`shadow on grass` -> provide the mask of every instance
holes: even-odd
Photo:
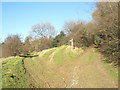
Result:
[[[39,55],[18,55],[21,57],[28,58],[37,57]]]

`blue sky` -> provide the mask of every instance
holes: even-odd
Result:
[[[91,14],[94,12],[95,2],[61,2],[3,2],[2,5],[2,25],[3,23],[2,29],[3,27],[2,34],[2,39],[6,38],[8,36],[6,35],[15,34],[21,34],[23,38],[30,34],[28,33],[31,31],[31,27],[36,24],[44,22],[49,22],[55,27],[57,32],[59,32],[62,28],[64,24],[65,21],[72,20],[76,20],[78,19],[83,20],[88,22],[88,21],[92,20]]]

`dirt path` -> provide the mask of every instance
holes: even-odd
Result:
[[[79,68],[78,66],[75,66],[73,70],[73,74],[71,80],[70,88],[73,88],[74,87],[75,89],[76,85],[78,85],[79,81],[79,77],[77,73]]]
[[[25,66],[27,69],[27,71],[31,77],[32,82],[34,87],[45,88],[117,88],[118,84],[117,83],[108,73],[101,64],[100,59],[99,53],[94,60],[93,60],[89,62],[85,62],[84,59],[92,53],[94,53],[94,49],[92,48],[86,50],[81,56],[74,60],[67,61],[63,64],[61,65],[48,62],[40,59],[41,58],[36,58],[36,60],[32,60],[30,61],[26,59],[25,62]]]
[[[78,85],[74,87],[89,88],[114,88],[118,86],[117,80],[116,82],[113,78],[114,77],[111,77],[102,65],[100,59],[100,55],[98,54],[95,59],[90,62],[87,62],[87,63],[83,61],[85,57],[86,58],[89,54],[90,56],[90,53],[94,53],[94,49],[92,48],[89,49],[85,52],[87,53],[84,53],[81,57],[80,56],[76,62],[77,68],[78,68],[77,71],[78,69],[77,73],[79,77],[78,81],[79,81]]]

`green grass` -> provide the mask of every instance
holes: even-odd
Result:
[[[25,60],[27,64],[31,67],[34,67],[31,69],[33,69],[37,70],[38,66],[40,66],[41,65],[40,60],[40,59],[36,57],[31,57],[33,58],[26,58]],[[32,64],[34,64],[35,62],[36,66]]]
[[[48,59],[48,58],[56,49],[55,48],[45,53],[42,57],[42,58],[47,59]]]
[[[90,54],[89,53],[89,57],[88,55],[84,60],[87,64],[88,63],[92,61],[96,58],[96,53],[95,52]]]
[[[2,87],[5,88],[29,88],[30,83],[28,79],[29,77],[27,73],[25,73],[25,69],[23,68],[22,59],[24,58],[12,58],[4,61],[3,59],[2,68]]]
[[[55,63],[57,64],[61,64],[64,60],[63,53],[66,47],[67,49],[67,46],[62,46],[58,48],[57,49],[57,50],[53,58]]]
[[[110,72],[110,75],[116,79],[118,79],[118,68],[115,68],[113,67],[109,64],[104,61],[102,61],[102,64],[107,71],[110,71],[109,74]],[[119,81],[120,83],[120,80]]]
[[[73,51],[69,49],[67,52],[67,53],[64,54],[64,58],[67,58],[65,59],[70,60],[76,58],[78,55],[73,52],[71,52]]]
[[[57,47],[47,51],[43,56],[42,54],[42,58],[46,60],[49,60],[49,56],[54,52],[55,52],[55,56],[54,54],[53,59],[54,63],[59,64],[63,63],[64,60],[71,60],[77,57],[79,55],[75,53],[70,49],[72,48],[65,49],[69,46],[65,45],[62,45],[64,46]]]

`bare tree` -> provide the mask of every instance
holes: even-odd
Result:
[[[73,29],[72,28],[77,25],[85,22],[78,20],[74,21],[76,20],[69,20],[71,21],[66,21],[63,26],[63,30],[66,34],[70,34],[71,33]]]
[[[54,25],[53,27],[50,23],[39,23],[41,24],[34,25],[32,28],[32,32],[31,33],[32,35],[35,39],[47,37],[52,37],[54,35],[55,31]]]
[[[4,42],[3,47],[3,56],[6,56],[4,57],[9,56],[15,56],[21,53],[21,51],[22,47],[21,49],[22,43],[19,35],[11,35],[7,37]]]

